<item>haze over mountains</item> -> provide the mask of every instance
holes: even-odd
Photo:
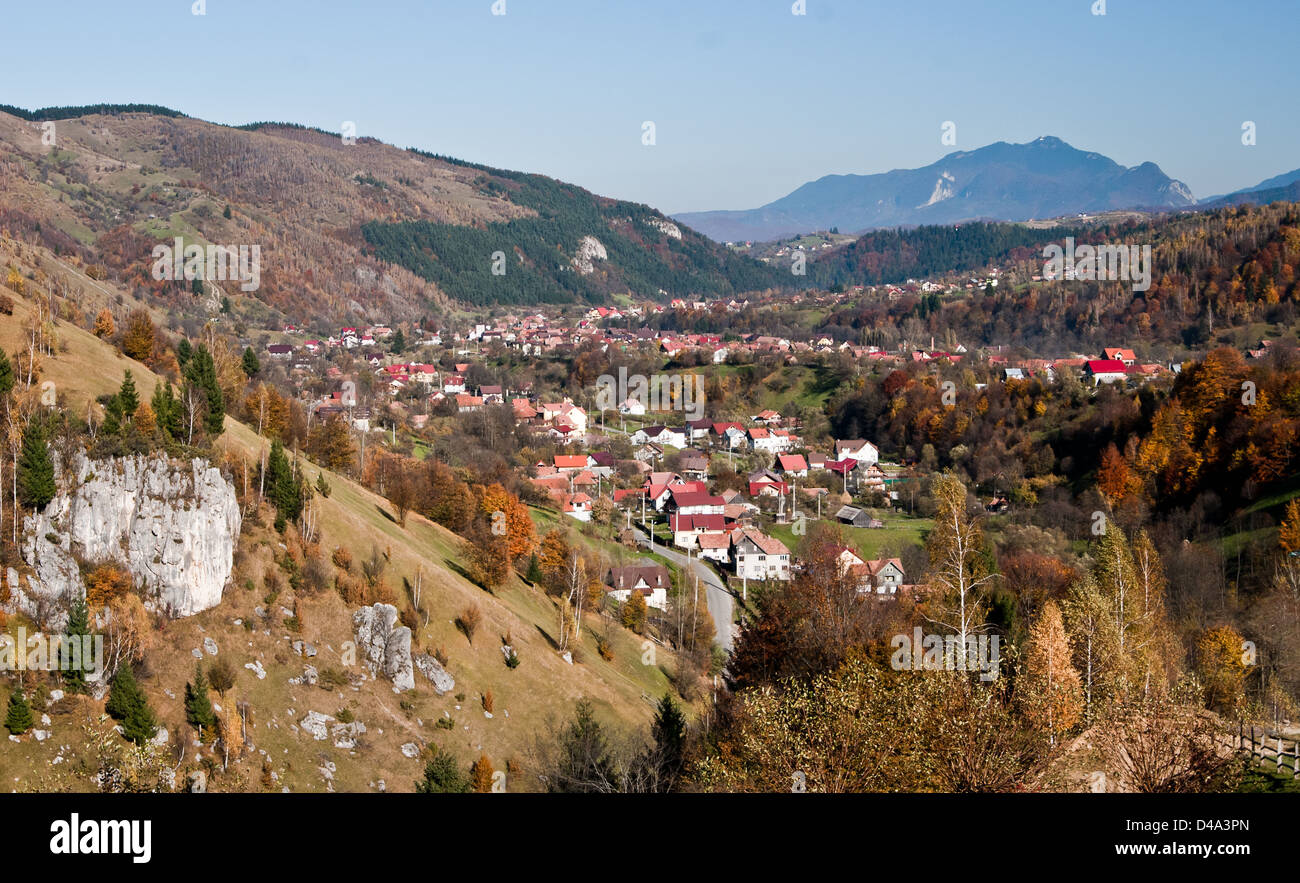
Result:
[[[1045,136],[1024,144],[999,142],[971,151],[956,151],[927,166],[870,175],[829,175],[801,186],[788,195],[759,208],[743,211],[688,212],[673,217],[710,237],[721,241],[768,240],[803,232],[836,228],[847,234],[880,228],[977,220],[1017,221],[1128,208],[1179,209],[1197,204],[1187,185],[1166,175],[1154,162],[1128,168],[1098,153],[1080,150],[1056,137]]]

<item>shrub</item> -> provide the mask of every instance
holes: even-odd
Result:
[[[226,692],[234,686],[236,674],[235,667],[223,656],[211,664],[207,673],[210,686],[214,689],[224,698]]]
[[[491,714],[494,710],[494,697],[493,692],[489,689],[482,695],[481,700],[483,710]]]
[[[337,567],[346,572],[350,573],[353,567],[354,561],[352,553],[348,548],[340,546],[333,551],[332,560]]]
[[[614,657],[614,653],[611,643],[605,635],[597,635],[597,651],[601,658],[607,661],[612,661]]]
[[[437,719],[436,726],[439,728],[447,730],[452,730],[455,725],[454,719],[447,717]]]
[[[318,676],[318,686],[326,690],[334,690],[348,684],[348,680],[345,674],[334,668],[328,667],[319,671]]]
[[[481,611],[477,605],[470,605],[463,610],[456,621],[456,625],[465,635],[472,646],[474,635],[481,623],[482,617]]]

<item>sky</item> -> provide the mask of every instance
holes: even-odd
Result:
[[[870,173],[927,165],[949,152],[1052,135],[1130,166],[1151,160],[1202,198],[1245,187],[1300,166],[1300,123],[1294,43],[1299,0],[657,0],[202,0],[204,15],[195,15],[195,0],[65,0],[57,4],[9,0],[4,9],[6,40],[0,103],[30,108],[103,102],[159,104],[213,122],[288,121],[335,131],[351,121],[360,135],[500,167],[550,175],[604,195],[646,203],[667,212],[755,208],[825,174]],[[940,140],[947,122],[955,123],[955,146]],[[1245,122],[1254,122],[1255,145],[1242,144]]]

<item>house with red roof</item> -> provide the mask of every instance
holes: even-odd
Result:
[[[1094,387],[1104,383],[1124,382],[1127,376],[1127,369],[1123,362],[1117,359],[1093,359],[1085,362],[1085,374],[1091,379]]]

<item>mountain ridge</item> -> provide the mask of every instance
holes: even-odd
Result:
[[[1116,209],[1171,209],[1195,206],[1193,194],[1185,184],[1164,174],[1156,163],[1148,161],[1128,168],[1097,152],[1080,150],[1052,135],[1021,144],[999,141],[974,150],[954,151],[926,166],[872,174],[832,174],[810,181],[780,199],[751,210],[677,213],[671,217],[716,239],[761,241],[813,230],[836,228],[853,234],[881,228],[980,220],[1018,221]]]

